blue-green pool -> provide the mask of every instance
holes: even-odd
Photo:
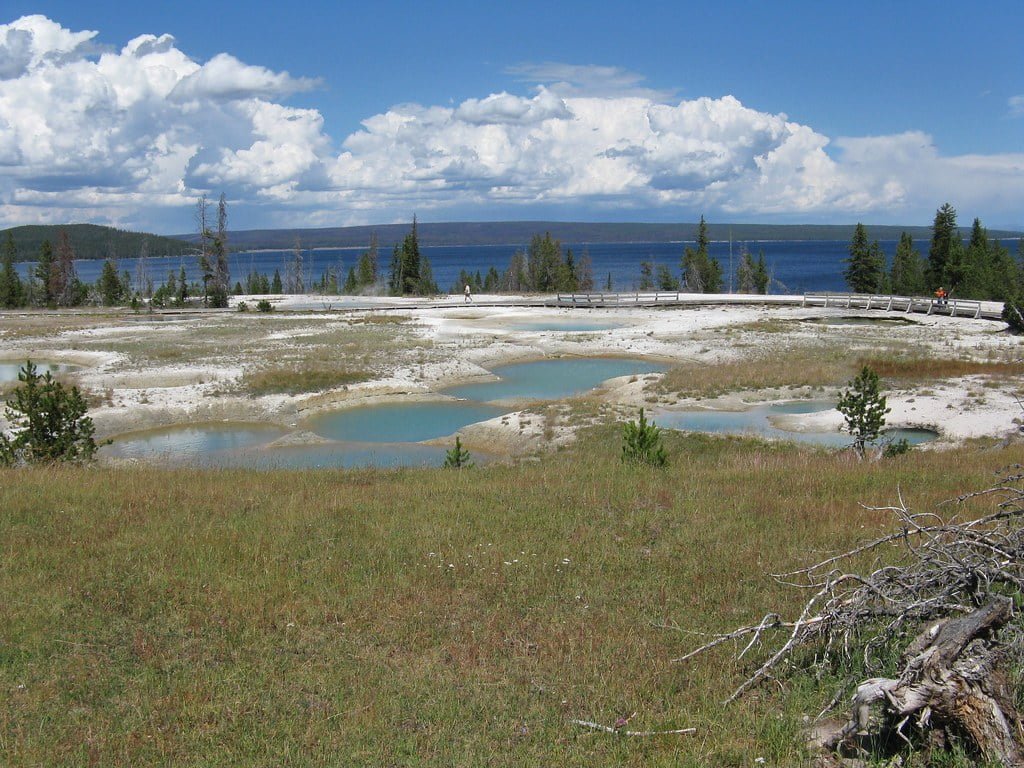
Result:
[[[767,438],[802,442],[831,447],[843,447],[851,444],[852,440],[849,434],[840,432],[800,432],[782,429],[773,425],[771,419],[773,415],[814,413],[833,409],[834,402],[806,400],[764,405],[741,411],[696,410],[692,411],[660,411],[651,418],[658,426],[669,429],[715,433],[750,435]],[[883,441],[906,439],[912,446],[936,439],[938,435],[932,430],[908,428],[893,428],[884,431]]]
[[[333,440],[374,443],[417,442],[447,436],[470,424],[490,419],[503,414],[504,409],[479,403],[458,401],[423,402],[378,404],[329,412],[309,419],[303,424],[306,429]]]

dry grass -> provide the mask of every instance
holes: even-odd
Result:
[[[350,370],[343,367],[303,367],[283,366],[270,368],[250,369],[245,371],[240,382],[241,388],[250,395],[257,396],[271,394],[296,394],[328,390],[372,379],[372,373],[364,370]]]
[[[797,677],[726,710],[718,704],[744,671],[723,654],[704,666],[679,668],[668,662],[694,641],[656,626],[669,621],[694,630],[721,629],[803,600],[763,577],[876,532],[889,521],[860,505],[892,502],[898,488],[916,509],[986,484],[998,465],[1024,459],[1021,447],[989,452],[914,453],[883,464],[849,462],[832,455],[738,440],[669,436],[672,463],[667,471],[629,469],[617,462],[618,432],[608,427],[592,432],[579,449],[553,454],[540,463],[452,472],[442,470],[274,472],[125,469],[46,469],[0,472],[0,737],[0,753],[10,765],[544,765],[747,766],[759,755],[772,765],[798,765],[803,759],[796,734],[803,712],[813,712],[832,694],[832,681],[806,684]],[[610,722],[635,711],[638,729],[696,726],[697,736],[627,739],[581,733],[568,724],[570,717]]]

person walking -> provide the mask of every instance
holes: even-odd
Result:
[[[471,289],[469,284],[466,284],[464,290],[465,303],[472,303]]]

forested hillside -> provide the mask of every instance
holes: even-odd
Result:
[[[66,231],[77,258],[90,259],[136,257],[146,249],[149,256],[162,256],[188,254],[195,250],[195,246],[187,242],[154,234],[125,231],[110,227],[91,224],[71,224],[67,225],[31,225],[15,227],[8,230],[0,230],[0,242],[6,242],[8,231],[13,236],[17,261],[32,261],[37,259],[42,243],[47,240],[52,244],[56,244],[61,228]]]

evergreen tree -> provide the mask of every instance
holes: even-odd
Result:
[[[929,289],[934,289],[941,285],[953,284],[949,271],[950,262],[955,257],[954,250],[958,245],[962,248],[962,242],[956,221],[957,211],[947,202],[938,209],[934,218],[932,235],[928,258],[928,275]]]
[[[659,291],[679,291],[679,281],[673,276],[672,272],[668,266],[663,264],[656,267],[656,285]]]
[[[20,383],[6,403],[5,418],[13,428],[10,438],[0,431],[0,466],[17,464],[89,461],[94,455],[98,447],[93,439],[94,427],[92,420],[87,415],[87,405],[76,386],[68,391],[48,373],[40,377],[35,366],[28,360],[17,376]]]
[[[527,250],[527,271],[529,278],[529,290],[545,293],[557,290],[558,280],[558,274],[562,260],[561,255],[561,246],[558,240],[553,240],[549,232],[543,236],[534,235]]]
[[[877,241],[869,245],[866,230],[862,223],[857,223],[849,248],[849,258],[845,260],[848,266],[844,273],[844,278],[852,291],[858,293],[876,293],[882,289],[884,279],[885,265],[884,255]]]
[[[378,278],[378,243],[376,233],[372,233],[368,249],[360,256],[357,268],[357,283],[360,288],[367,288],[376,285]]]
[[[418,227],[417,218],[414,214],[411,230],[403,241],[401,253],[401,272],[402,276],[401,289],[401,294],[405,295],[421,293],[421,255],[418,242]]]
[[[501,278],[496,268],[492,265],[489,269],[484,279],[483,288],[483,292],[488,293],[495,293],[500,289]]]
[[[641,408],[638,422],[626,422],[623,426],[623,442],[621,458],[622,462],[627,463],[647,464],[656,467],[663,467],[667,465],[667,455],[662,444],[661,431],[653,422],[648,423],[645,417],[644,410]]]
[[[230,284],[230,271],[227,253],[228,242],[227,223],[227,205],[225,196],[222,192],[218,201],[217,220],[217,229],[212,241],[212,278],[209,305],[219,308],[224,308],[228,306],[228,292]]]
[[[283,286],[281,276],[279,270],[275,269],[274,277],[271,284],[270,293],[275,294],[283,294]]]
[[[179,306],[184,306],[189,296],[189,287],[184,266],[182,265],[179,271],[179,277],[177,287],[177,292],[176,301]]]
[[[118,276],[116,268],[112,260],[108,258],[105,260],[100,278],[99,278],[97,287],[102,303],[106,306],[114,306],[120,303],[123,297],[125,290]]]
[[[462,446],[460,437],[457,435],[454,447],[446,452],[446,458],[443,467],[449,469],[468,469],[474,467],[469,451]]]
[[[886,405],[886,397],[880,393],[879,376],[869,366],[863,366],[859,374],[849,382],[849,388],[842,392],[836,408],[844,416],[847,429],[854,439],[853,448],[860,457],[864,457],[866,444],[878,439],[885,424],[885,416],[890,410]]]
[[[612,273],[609,271],[607,275],[605,286],[605,290],[608,292],[613,292],[613,284]]]
[[[8,231],[6,240],[3,247],[2,256],[2,265],[0,265],[0,308],[14,308],[24,305],[24,289],[19,275],[14,265],[16,260],[17,252],[12,233]]]
[[[767,294],[770,281],[770,277],[766,263],[763,249],[760,251],[754,274],[755,292],[762,295]]]
[[[35,276],[41,286],[39,301],[43,306],[54,306],[57,298],[51,293],[52,287],[51,276],[54,270],[55,261],[52,247],[49,240],[44,240],[41,245],[35,271]]]
[[[655,285],[653,274],[653,263],[648,260],[644,260],[639,263],[640,273],[640,278],[638,286],[638,290],[643,291],[648,291],[653,289]]]
[[[755,293],[755,282],[756,264],[745,244],[741,244],[740,248],[739,259],[736,274],[736,282],[738,293]]]
[[[696,242],[696,249],[685,247],[681,264],[682,276],[682,283],[690,292],[705,293],[715,293],[720,291],[722,287],[722,272],[720,264],[717,259],[711,258],[709,254],[709,241],[705,219],[702,214],[698,227]]]
[[[912,237],[906,232],[902,232],[892,264],[890,276],[891,289],[893,293],[908,296],[920,295],[928,292],[924,274],[924,264],[921,255],[914,247]]]
[[[529,279],[527,269],[527,258],[526,253],[521,250],[517,250],[513,254],[503,279],[502,284],[505,291],[515,293],[529,290]]]
[[[355,268],[350,268],[344,284],[343,292],[348,295],[353,295],[357,293],[359,289],[359,280],[356,274]]]

